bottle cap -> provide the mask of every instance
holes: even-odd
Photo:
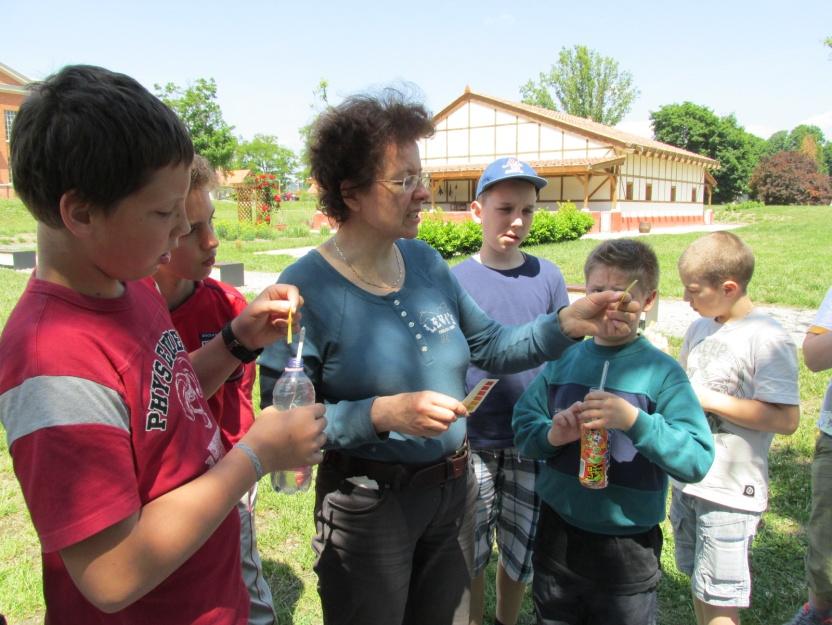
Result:
[[[286,368],[298,368],[303,369],[303,362],[301,358],[290,357],[287,362]]]

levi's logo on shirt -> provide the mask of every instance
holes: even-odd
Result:
[[[433,334],[444,334],[457,328],[456,320],[453,315],[444,305],[440,305],[439,310],[433,311],[424,311],[419,313],[419,322],[425,330]]]

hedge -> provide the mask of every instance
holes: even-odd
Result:
[[[476,253],[482,247],[481,227],[472,221],[466,221],[457,223],[444,221],[439,214],[434,213],[425,215],[420,226],[418,238],[435,248],[443,258]],[[594,222],[589,214],[578,210],[573,202],[558,203],[558,211],[539,210],[535,213],[529,234],[522,245],[536,245],[577,239],[590,230]]]

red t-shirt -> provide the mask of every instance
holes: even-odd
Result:
[[[233,509],[214,533],[192,557],[144,597],[118,613],[107,615],[95,608],[77,591],[58,552],[99,532],[137,512],[146,503],[202,474],[224,455],[219,428],[212,417],[184,347],[172,324],[163,300],[151,281],[127,283],[123,296],[113,299],[94,298],[32,277],[0,336],[0,417],[6,429],[14,468],[42,546],[44,592],[48,624],[245,624],[247,619],[249,599],[241,577],[238,514]]]
[[[210,278],[195,284],[195,290],[188,299],[171,312],[173,323],[188,352],[198,349],[218,334],[226,323],[234,318],[246,307],[247,303],[243,295],[231,286]],[[254,422],[254,416],[251,397],[255,378],[255,363],[241,365],[208,401],[212,413],[220,424],[222,440],[227,450],[240,440]]]

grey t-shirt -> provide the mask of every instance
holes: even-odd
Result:
[[[687,332],[680,353],[680,361],[694,386],[698,385],[739,398],[791,405],[799,405],[797,349],[788,333],[772,318],[753,309],[746,317],[726,324],[719,323],[711,318],[702,318],[692,323]],[[767,505],[768,467],[768,451],[774,434],[745,428],[711,413],[707,414],[715,442],[716,456],[710,471],[701,482],[690,484],[673,483],[685,493],[726,506],[753,512],[763,512]]]

